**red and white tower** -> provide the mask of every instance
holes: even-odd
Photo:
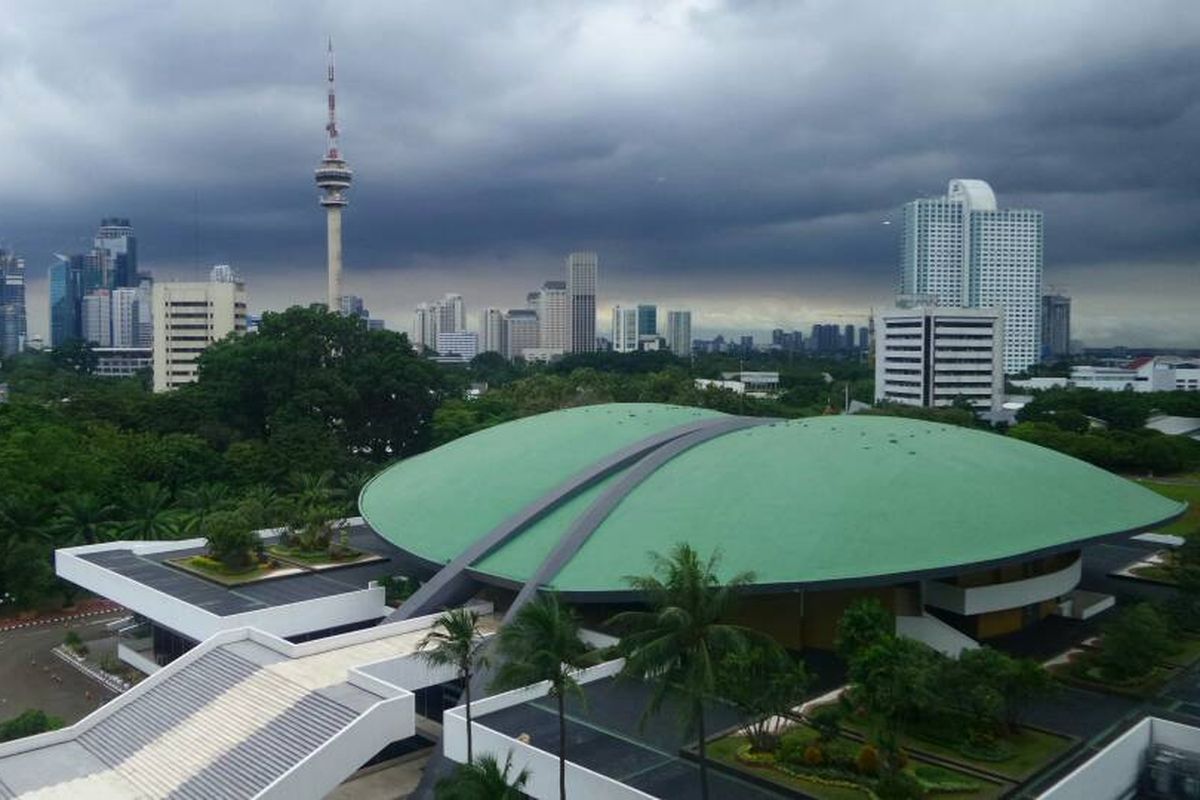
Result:
[[[335,313],[340,310],[342,291],[342,263],[341,218],[342,208],[348,204],[346,192],[351,183],[353,174],[340,154],[336,113],[334,53],[331,38],[328,44],[328,69],[327,73],[328,93],[327,152],[315,172],[315,180],[322,193],[319,202],[326,209],[327,221],[328,310]]]

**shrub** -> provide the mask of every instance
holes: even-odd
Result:
[[[219,513],[210,515],[205,521],[204,525],[208,555],[230,570],[246,569],[255,563],[257,554],[261,549],[262,545],[260,537],[252,531],[233,513]]]
[[[799,765],[804,763],[804,755],[811,742],[811,738],[803,729],[796,729],[785,733],[780,739],[777,751],[777,759],[784,762]]]
[[[880,764],[880,759],[879,754],[876,748],[869,744],[864,744],[860,749],[856,758],[855,763],[857,771],[864,775],[873,776],[879,774]]]
[[[809,745],[805,750],[803,755],[804,763],[810,766],[820,766],[824,761],[824,754],[820,746],[814,743]]]
[[[31,709],[23,712],[18,716],[10,720],[0,723],[0,742],[8,741],[53,730],[62,727],[63,723],[61,719],[48,715],[43,710]]]
[[[905,772],[895,772],[881,778],[877,783],[874,790],[877,797],[881,800],[921,800],[925,795],[925,791],[917,779]]]
[[[842,713],[838,706],[830,704],[818,707],[808,717],[808,721],[817,732],[822,742],[830,742],[837,738],[842,730],[840,724]]]
[[[80,636],[77,632],[72,630],[73,631],[68,631],[64,638],[64,644],[71,649],[76,649],[82,646],[83,642]]]

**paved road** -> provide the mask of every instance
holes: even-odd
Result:
[[[50,624],[0,633],[0,720],[7,720],[30,708],[39,708],[52,715],[60,717],[68,724],[75,722],[114,696],[109,690],[65,664],[51,653],[52,648],[62,643],[67,630],[75,630],[87,642],[110,637],[105,624],[121,615],[112,615],[85,619],[66,624]]]

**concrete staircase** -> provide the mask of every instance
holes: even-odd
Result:
[[[79,737],[82,746],[149,797],[244,798],[254,795],[350,724],[358,716],[356,711],[294,683],[223,647],[217,647],[136,700],[119,709]]]

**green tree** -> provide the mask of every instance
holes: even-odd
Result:
[[[567,748],[565,702],[568,693],[575,693],[582,701],[583,693],[575,677],[583,666],[587,645],[582,641],[579,621],[573,610],[561,603],[556,594],[544,594],[522,607],[508,623],[502,627],[498,636],[498,651],[502,661],[493,684],[496,689],[511,689],[545,681],[549,683],[549,694],[556,699],[559,728],[559,784],[561,800],[566,799],[566,772]]]
[[[119,528],[122,537],[138,540],[155,540],[176,538],[180,531],[180,513],[171,507],[171,496],[168,490],[155,483],[143,483],[131,489],[124,505],[123,520]]]
[[[0,743],[61,728],[63,724],[63,719],[48,715],[40,709],[29,709],[12,719],[0,723]]]
[[[209,556],[219,561],[227,568],[233,570],[243,570],[253,564],[262,547],[262,541],[259,536],[249,529],[235,513],[227,512],[218,512],[208,516],[203,523],[202,533],[206,539],[206,548]]]
[[[654,692],[643,719],[658,712],[669,695],[677,692],[684,700],[686,730],[697,730],[702,799],[708,800],[708,784],[704,703],[716,690],[718,660],[742,647],[753,634],[749,629],[726,622],[735,608],[736,592],[753,581],[752,573],[741,573],[724,582],[718,577],[719,551],[704,561],[690,545],[679,542],[667,556],[652,552],[653,574],[625,579],[638,591],[649,610],[621,612],[609,623],[622,634],[621,647],[626,656],[625,675],[653,680]]]
[[[520,800],[525,797],[523,790],[529,778],[528,769],[515,775],[511,774],[512,755],[510,751],[502,768],[494,754],[483,755],[477,763],[470,762],[458,766],[453,774],[439,780],[434,790],[435,800]]]
[[[776,748],[782,718],[801,702],[810,680],[802,662],[793,660],[782,648],[769,641],[755,640],[743,648],[727,654],[719,661],[716,685],[719,696],[733,704],[739,711],[742,729],[755,752],[770,752]]]
[[[449,666],[454,668],[463,687],[465,702],[468,764],[473,763],[473,745],[471,695],[471,682],[477,668],[486,666],[488,661],[485,651],[485,639],[480,629],[481,616],[476,612],[465,608],[454,608],[440,615],[434,625],[416,646],[420,657],[429,664],[436,667]]]
[[[875,597],[865,597],[856,600],[848,606],[838,624],[835,642],[836,651],[848,663],[863,650],[893,635],[895,631],[895,618]]]
[[[95,544],[109,539],[117,509],[114,505],[104,502],[95,495],[87,492],[66,494],[60,501],[57,514],[52,524],[58,542],[65,544]]]
[[[880,749],[888,755],[886,761],[890,772],[898,768],[898,737],[904,723],[933,707],[938,688],[933,685],[939,673],[939,662],[945,658],[924,644],[908,638],[893,635],[886,637],[858,652],[850,663],[851,699],[865,710],[876,727],[875,735]]]
[[[1121,681],[1132,680],[1147,674],[1156,665],[1178,648],[1168,622],[1150,603],[1141,603],[1124,609],[1111,621],[1102,628],[1103,632],[1096,657],[1102,676],[1107,680]]]

